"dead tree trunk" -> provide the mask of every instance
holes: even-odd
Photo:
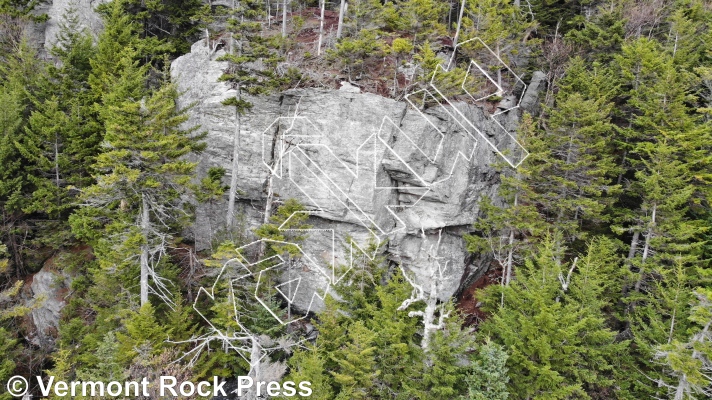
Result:
[[[408,313],[408,317],[421,317],[423,320],[423,337],[421,342],[421,346],[424,351],[428,352],[430,348],[430,341],[433,333],[444,328],[445,324],[445,320],[449,317],[450,313],[445,311],[445,304],[439,302],[439,293],[442,288],[442,272],[447,269],[447,261],[442,269],[439,261],[440,257],[437,256],[442,236],[442,229],[438,234],[438,239],[437,244],[429,249],[428,254],[430,261],[429,280],[430,284],[429,293],[425,293],[423,287],[415,282],[415,278],[411,279],[401,266],[401,269],[405,279],[410,283],[413,288],[413,292],[410,298],[405,300],[397,310],[405,310],[412,304],[421,301],[425,303],[425,311],[412,311]],[[426,239],[424,231],[423,230],[422,236],[425,243]]]
[[[648,228],[645,234],[645,238],[642,255],[641,263],[638,280],[635,285],[635,291],[639,292],[641,288],[642,282],[644,278],[644,266],[647,259],[650,255],[651,249],[651,240],[654,235],[654,230],[656,223],[656,217],[657,205],[654,204],[652,209],[651,220],[648,226]]]
[[[255,383],[255,389],[250,391],[248,395],[248,399],[252,400],[256,400],[258,397],[256,391],[257,382],[260,382],[261,378],[260,364],[262,356],[262,350],[259,341],[258,337],[253,334],[251,336],[250,365],[251,369],[249,375]]]
[[[284,0],[283,4],[282,17],[282,37],[286,37],[287,35],[287,10],[288,0]]]
[[[325,3],[326,0],[321,0],[320,11],[320,23],[318,40],[317,51],[317,56],[321,55],[321,49],[323,38],[324,25]]]
[[[337,33],[336,37],[337,39],[341,37],[343,28],[343,21],[345,13],[345,10],[347,6],[347,1],[345,0],[341,0],[341,3],[339,13],[339,17],[337,29]]]
[[[229,191],[229,195],[226,226],[230,229],[233,228],[235,216],[235,207],[238,175],[239,159],[238,160],[241,135],[241,118],[239,110],[236,108],[235,114],[236,120],[233,142],[233,148],[230,187]],[[238,84],[236,97],[240,98],[240,88]]]
[[[462,0],[458,18],[456,31],[455,35],[453,39],[453,53],[451,57],[450,63],[451,65],[454,61],[456,56],[456,47],[458,43],[462,20],[466,3],[466,0]]]
[[[141,245],[140,264],[140,304],[142,306],[148,302],[148,289],[149,267],[149,247],[148,238],[150,227],[150,218],[148,202],[144,193],[142,196],[142,205],[140,226],[146,242]]]

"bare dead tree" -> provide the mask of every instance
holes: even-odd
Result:
[[[339,11],[339,15],[336,38],[338,38],[337,39],[341,37],[343,29],[343,22],[346,10],[348,4],[346,0],[341,0],[341,3]]]
[[[317,48],[317,56],[321,55],[321,50],[324,33],[324,24],[325,4],[326,0],[321,0],[320,3],[320,21],[319,32]]]
[[[400,266],[401,270],[405,279],[413,288],[411,296],[402,303],[398,310],[405,310],[413,304],[421,301],[425,303],[425,311],[409,311],[408,317],[422,317],[423,337],[421,342],[421,346],[425,352],[429,351],[431,338],[433,333],[444,328],[445,321],[451,313],[445,309],[446,304],[439,301],[439,293],[441,292],[443,283],[443,273],[447,268],[449,262],[445,262],[443,266],[440,262],[442,258],[438,256],[442,237],[442,228],[438,232],[438,239],[436,245],[431,245],[427,252],[429,261],[428,278],[430,285],[427,292],[422,285],[417,284],[414,279]],[[427,238],[423,229],[421,227],[421,235],[424,244],[427,243]]]

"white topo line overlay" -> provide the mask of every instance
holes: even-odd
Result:
[[[437,134],[437,144],[428,151],[387,116],[383,117],[379,130],[370,134],[362,144],[352,150],[348,162],[337,154],[345,154],[342,147],[338,152],[325,142],[325,134],[308,118],[303,116],[281,117],[274,120],[262,133],[262,162],[273,177],[291,182],[308,201],[311,210],[298,212],[317,215],[325,212],[325,207],[314,195],[314,183],[345,209],[347,215],[365,229],[378,246],[392,234],[408,229],[424,230],[422,226],[408,226],[397,211],[415,206],[438,185],[451,178],[459,161],[470,164],[474,159],[478,139],[482,140],[515,170],[530,154],[497,119],[499,115],[519,107],[527,86],[509,66],[479,38],[474,38],[456,45],[455,49],[477,40],[522,86],[521,95],[511,107],[501,108],[489,117],[507,136],[498,144],[481,130],[473,120],[465,116],[438,86],[436,76],[450,71],[450,64],[437,66],[427,88],[406,95],[405,99],[409,104]],[[236,321],[243,333],[247,331],[239,320],[234,293],[235,285],[249,277],[257,282],[254,297],[279,323],[284,325],[304,319],[311,310],[316,298],[323,300],[331,285],[337,284],[353,269],[354,259],[363,255],[373,260],[376,254],[366,251],[366,247],[351,240],[348,247],[346,269],[340,276],[337,270],[335,233],[333,229],[289,229],[285,227],[295,212],[278,228],[283,231],[325,232],[331,236],[331,267],[325,267],[307,254],[299,244],[262,239],[236,249],[238,256],[224,264],[211,288],[200,288],[193,306],[212,328],[212,336],[204,340],[220,339],[225,345],[225,350],[234,349],[253,367],[259,362],[245,352],[245,347],[229,345],[232,341],[243,342],[251,338],[240,334],[223,332],[196,308],[201,293],[216,301],[216,285],[223,279],[228,279],[228,298],[232,305]],[[251,263],[240,254],[250,247],[275,243],[295,246],[299,251],[300,262],[322,275],[327,282],[326,288],[305,295],[311,300],[306,311],[288,319],[275,313],[258,294],[266,270],[283,269],[287,261],[280,256],[272,256],[274,265],[258,273],[254,267],[266,259]],[[350,188],[339,187],[338,180],[321,166],[329,163],[337,166],[341,173],[349,175],[352,180],[373,180],[369,186],[370,196],[378,190],[407,190],[410,194],[419,193],[412,204],[402,205],[388,204],[386,209],[396,222],[393,228],[381,226],[350,193]],[[464,81],[460,85],[462,92],[476,103],[507,92],[487,71],[480,63],[471,58]],[[425,103],[426,97],[465,132],[467,144],[459,147],[454,157],[445,157],[442,150],[446,134],[433,123],[416,100],[420,95]],[[401,163],[413,177],[413,186],[379,186],[376,175],[386,154]],[[273,287],[290,307],[301,291],[308,290],[301,282],[302,277],[298,276]],[[412,152],[418,153],[430,163],[445,172],[440,180],[430,179],[418,173],[419,169],[406,161]],[[476,98],[465,86],[469,76],[480,74],[496,88],[495,92]],[[397,133],[400,143],[408,143],[408,155],[391,145],[388,138],[393,132]],[[438,261],[438,271],[441,275],[448,265],[441,266]],[[273,143],[274,147],[269,157],[266,150]],[[312,186],[302,185],[306,177]],[[514,154],[508,154],[508,150],[514,150]],[[277,128],[276,138],[272,133]],[[263,350],[261,359],[267,354]]]

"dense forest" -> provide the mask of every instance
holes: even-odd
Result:
[[[3,385],[10,376],[54,376],[56,380],[111,381],[171,375],[187,381],[248,376],[265,381],[310,381],[312,399],[700,399],[712,397],[712,57],[712,2],[701,0],[393,0],[291,1],[112,0],[96,7],[105,25],[98,34],[83,27],[73,7],[63,15],[57,40],[48,51],[32,42],[25,32],[46,20],[36,0],[0,0],[0,383],[0,399],[12,398]],[[305,207],[295,200],[268,203],[264,225],[247,231],[230,210],[223,226],[216,227],[212,251],[197,251],[183,233],[192,222],[195,204],[224,201],[234,205],[240,177],[216,167],[198,178],[193,160],[205,147],[205,131],[184,125],[191,108],[178,108],[179,92],[169,73],[170,63],[198,41],[223,48],[228,66],[220,80],[235,89],[236,96],[223,102],[226,113],[249,114],[256,97],[292,88],[336,88],[345,80],[367,92],[399,100],[436,79],[443,91],[454,90],[474,54],[508,63],[527,83],[536,70],[546,73],[537,113],[523,115],[516,136],[530,154],[516,169],[502,164],[497,199],[480,198],[480,215],[463,238],[469,252],[491,258],[486,282],[445,303],[414,294],[409,272],[386,259],[362,260],[352,274],[334,287],[322,310],[298,324],[278,325],[272,317],[293,312],[272,291],[247,278],[224,303],[202,295],[226,261],[240,256],[235,249],[257,238],[273,239],[259,253],[292,256],[305,236],[296,230],[308,226],[308,218],[290,218]],[[72,278],[52,344],[34,340],[31,314],[43,301],[26,295],[32,276],[46,266]],[[515,87],[503,69],[489,70],[500,87]],[[268,279],[278,279],[268,260],[257,266]],[[482,103],[487,108],[503,99],[495,95]],[[449,64],[447,70],[433,78],[439,64]],[[286,223],[296,231],[276,229]]]

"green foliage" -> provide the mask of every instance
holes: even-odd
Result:
[[[462,399],[473,400],[507,400],[509,397],[506,386],[509,382],[508,371],[506,366],[507,354],[502,347],[488,340],[479,347],[476,359],[474,361],[470,372],[465,379],[468,386],[468,393]]]
[[[17,341],[10,332],[1,327],[0,328],[0,351],[4,355],[4,359],[0,363],[0,380],[6,382],[10,377],[14,375],[16,364],[14,360],[18,352]],[[8,393],[3,393],[0,396],[0,400],[8,400],[14,398]]]
[[[200,133],[186,128],[186,110],[176,109],[177,89],[168,77],[166,54],[179,57],[209,27],[227,26],[226,32],[212,32],[224,45],[226,68],[222,77],[237,93],[223,102],[241,116],[252,110],[254,98],[283,88],[334,79],[329,60],[368,91],[393,78],[394,97],[399,96],[398,63],[411,56],[422,72],[412,84],[428,85],[438,64],[456,61],[449,71],[438,70],[435,84],[449,98],[461,92],[469,59],[474,59],[514,96],[524,89],[499,66],[498,56],[523,77],[536,69],[547,72],[544,102],[535,115],[523,114],[516,137],[531,154],[516,170],[502,169],[491,182],[499,183],[497,197],[478,199],[479,214],[466,240],[468,251],[492,256],[497,270],[503,269],[502,284],[488,287],[474,296],[490,315],[472,334],[451,302],[436,304],[451,315],[433,332],[427,352],[422,347],[421,301],[400,311],[413,288],[374,244],[356,262],[319,314],[309,316],[320,334],[291,355],[281,351],[270,359],[289,364],[287,380],[312,382],[313,398],[414,399],[703,398],[710,389],[710,303],[712,119],[712,12],[704,0],[686,0],[658,3],[623,0],[596,2],[585,0],[467,1],[458,42],[479,36],[496,55],[474,41],[450,55],[447,37],[453,37],[460,3],[437,0],[349,0],[341,39],[334,43],[327,23],[324,58],[295,34],[312,30],[314,19],[299,6],[292,8],[294,33],[283,39],[268,23],[264,1],[248,0],[212,8],[197,0],[117,0],[97,7],[105,22],[97,43],[72,7],[62,19],[57,43],[49,43],[52,62],[46,62],[23,35],[30,22],[41,22],[36,1],[0,0],[0,352],[0,381],[21,371],[34,373],[44,354],[23,344],[27,314],[42,302],[22,302],[23,278],[46,262],[75,275],[60,322],[56,351],[44,365],[56,378],[109,381],[168,371],[167,364],[196,347],[192,340],[209,330],[182,297],[206,271],[204,284],[212,284],[214,268],[237,256],[238,241],[223,244],[208,260],[191,260],[190,271],[181,268],[175,247],[190,216],[186,195],[216,207],[226,191],[224,169],[212,167],[201,181],[194,181],[190,154],[201,150]],[[290,330],[274,322],[274,315],[291,315],[272,288],[290,269],[270,272],[261,295],[269,310],[254,301],[256,282],[248,277],[230,286],[221,281],[214,289],[227,295],[195,305],[221,330],[232,334],[245,329],[281,342]],[[254,234],[269,241],[258,255],[280,255],[294,268],[300,252],[296,245],[304,241],[308,215],[300,203],[289,199]],[[250,368],[242,357],[210,342],[185,378],[245,375]],[[140,275],[149,268],[164,302],[136,303]],[[489,114],[509,98],[499,93],[472,107]],[[475,88],[487,83],[470,73],[465,84]],[[423,111],[435,104],[434,99],[422,98]],[[251,232],[230,232],[244,239]]]
[[[368,62],[372,59],[382,56],[385,48],[376,31],[363,29],[354,38],[344,38],[336,44],[335,49],[328,51],[328,56],[333,60],[337,61],[342,68],[345,69],[350,78],[354,78],[358,75],[364,72]]]
[[[112,332],[107,332],[98,344],[94,355],[99,362],[93,368],[81,369],[77,370],[77,378],[84,381],[98,381],[109,382],[114,380],[119,381],[126,379],[127,374],[118,359],[121,355],[119,350],[120,345],[116,338],[116,335]]]
[[[409,40],[401,38],[395,38],[391,46],[391,51],[398,55],[404,55],[410,53],[413,49],[413,45]]]
[[[168,336],[168,332],[156,321],[154,308],[149,302],[140,308],[137,312],[133,312],[124,319],[123,324],[127,333],[118,332],[116,338],[119,344],[118,351],[118,359],[124,363],[129,363],[137,356],[144,358],[160,353],[162,347],[162,343]]]
[[[603,61],[610,61],[615,53],[619,51],[625,36],[625,21],[622,16],[622,12],[621,8],[614,8],[613,10],[605,8],[593,18],[585,20],[582,26],[577,29],[572,29],[566,33],[566,38],[572,42],[584,46],[588,49],[585,56],[589,59],[593,59]]]
[[[698,395],[704,396],[709,392],[710,380],[706,373],[711,365],[710,360],[712,356],[712,342],[709,332],[712,319],[712,290],[705,288],[697,288],[694,293],[696,298],[688,320],[693,323],[693,327],[689,330],[692,334],[688,340],[683,342],[676,340],[669,341],[665,344],[658,346],[655,356],[658,359],[663,359],[668,373],[674,377],[677,382],[673,381],[672,385],[668,386],[668,392],[677,396],[683,394],[693,398]]]
[[[557,236],[548,236],[534,255],[527,259],[514,281],[507,286],[489,286],[480,295],[487,310],[494,314],[481,326],[482,331],[491,337],[493,341],[506,347],[509,354],[506,364],[510,375],[509,393],[518,398],[566,399],[571,397],[588,398],[587,392],[596,388],[603,388],[613,385],[611,360],[626,348],[627,342],[615,343],[615,333],[606,327],[606,319],[603,310],[609,302],[601,296],[607,285],[606,276],[600,270],[602,266],[594,261],[599,247],[591,246],[587,257],[578,261],[576,268],[560,263],[562,249],[557,247]],[[571,269],[577,269],[581,272],[571,275],[566,272]],[[564,288],[562,284],[570,279],[568,287]]]
[[[316,400],[330,400],[335,399],[330,384],[330,377],[325,375],[325,361],[323,357],[315,347],[310,346],[305,349],[299,349],[290,357],[289,362],[291,371],[284,381],[301,382],[303,381],[310,382],[313,393],[309,398]]]
[[[337,371],[331,371],[335,383],[340,390],[335,399],[367,399],[375,378],[381,373],[375,367],[375,357],[377,349],[374,345],[375,333],[367,328],[362,321],[355,321],[349,328],[345,345],[339,352],[338,358],[333,358],[337,365]]]
[[[28,42],[22,41],[12,54],[7,55],[5,60],[0,66],[0,106],[2,110],[0,117],[0,163],[3,167],[0,171],[0,203],[7,212],[19,211],[22,207],[24,198],[32,189],[29,171],[25,171],[25,167],[33,165],[32,161],[25,158],[30,155],[22,150],[32,144],[33,139],[22,134],[27,121],[27,116],[32,109],[31,97],[38,89],[42,68],[35,51]]]
[[[226,172],[224,168],[218,167],[211,167],[208,171],[207,176],[202,179],[199,186],[196,191],[196,198],[202,202],[211,202],[220,199],[224,193],[224,192],[230,188],[222,184],[222,179]]]
[[[471,333],[460,328],[462,321],[450,303],[444,312],[449,313],[442,329],[434,333],[427,354],[420,346],[419,320],[408,315],[407,311],[398,309],[413,289],[399,271],[390,276],[382,258],[365,258],[359,259],[348,277],[337,286],[339,301],[328,295],[323,312],[319,313],[316,327],[319,332],[315,345],[296,352],[290,364],[295,370],[286,379],[309,377],[318,383],[321,392],[332,398],[406,399],[430,396],[439,399],[452,399],[466,392],[465,380],[470,352],[477,346]],[[367,253],[377,249],[372,246]]]
[[[431,79],[432,75],[436,68],[443,60],[439,59],[433,50],[430,43],[426,42],[419,48],[419,52],[413,57],[419,64],[423,70],[421,77],[421,82],[425,83]]]
[[[301,231],[311,228],[311,225],[305,224],[309,216],[304,206],[295,199],[287,199],[283,205],[279,206],[275,214],[270,217],[270,223],[262,225],[254,231],[258,237],[272,241],[268,246],[272,255],[288,255],[293,257],[299,255],[299,249],[291,243],[297,244],[306,238]]]
[[[31,13],[43,2],[40,0],[0,0],[0,15],[6,15],[13,18],[28,18],[35,22],[41,23],[47,21],[47,15],[45,14],[35,15]]]
[[[190,49],[190,45],[201,35],[201,31],[209,20],[211,11],[209,6],[198,0],[156,0],[148,1],[128,0],[121,4],[126,14],[142,27],[141,38],[155,40],[157,44],[161,41],[166,41],[165,50],[176,55],[187,53]]]

